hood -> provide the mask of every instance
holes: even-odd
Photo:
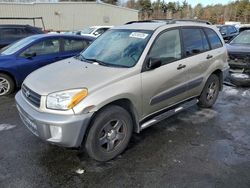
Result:
[[[63,60],[49,65],[37,70],[32,73],[25,79],[24,84],[29,88],[35,92],[41,95],[47,95],[54,92],[72,89],[81,88],[88,88],[89,93],[101,88],[109,84],[134,74],[131,68],[122,68],[110,67],[94,64],[83,62],[74,58],[68,58],[70,59]]]
[[[226,47],[228,51],[228,53],[248,53],[249,56],[250,52],[250,45],[238,44],[226,44]]]

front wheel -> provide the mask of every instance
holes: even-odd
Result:
[[[131,116],[126,110],[119,106],[111,105],[101,110],[99,113],[98,113],[93,121],[90,126],[91,126],[85,143],[85,147],[88,155],[98,161],[107,161],[115,157],[124,151],[128,144],[132,134],[132,129],[133,129]]]
[[[15,86],[13,81],[12,78],[11,79],[8,75],[0,73],[0,96],[5,96],[11,94],[14,90]]]
[[[219,84],[220,84],[218,76],[214,74],[212,74],[208,79],[202,92],[199,98],[198,106],[205,108],[209,108],[213,106],[216,101],[217,98],[219,93]]]

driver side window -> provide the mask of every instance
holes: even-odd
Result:
[[[149,57],[151,58],[155,58],[160,59],[163,65],[166,64],[170,63],[177,60],[181,59],[181,46],[179,30],[171,30],[163,33],[157,38],[152,47],[149,53]]]
[[[49,54],[58,53],[60,48],[59,41],[58,39],[49,39],[35,44],[30,47],[23,52],[22,52],[20,56],[25,57],[27,53],[28,54],[33,54],[33,53],[37,56],[41,55],[45,55]]]

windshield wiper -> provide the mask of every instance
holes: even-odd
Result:
[[[85,60],[84,56],[81,54],[78,55],[73,58],[79,59],[77,60],[84,61]]]
[[[98,65],[106,66],[110,66],[110,64],[108,64],[100,60],[93,58],[88,58],[82,57],[85,59],[83,60],[94,62],[100,64]]]
[[[116,64],[112,64],[106,63],[100,60],[93,58],[86,58],[81,54],[80,54],[77,56],[74,57],[82,61],[89,61],[97,63],[100,65],[104,66],[113,67],[117,67],[128,68],[128,66]]]

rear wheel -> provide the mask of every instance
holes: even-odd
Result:
[[[12,79],[12,78],[5,74],[0,73],[0,96],[3,96],[11,94],[14,90],[15,87],[14,82]]]
[[[98,113],[93,121],[85,143],[85,147],[89,156],[93,158],[98,161],[107,161],[115,157],[125,150],[128,144],[132,134],[132,120],[130,114],[126,110],[119,106],[114,105],[110,105],[102,110]]]
[[[219,84],[220,84],[218,76],[214,74],[212,74],[208,79],[202,92],[199,98],[199,100],[198,104],[200,107],[209,108],[213,106],[216,101],[217,98],[219,93]]]

